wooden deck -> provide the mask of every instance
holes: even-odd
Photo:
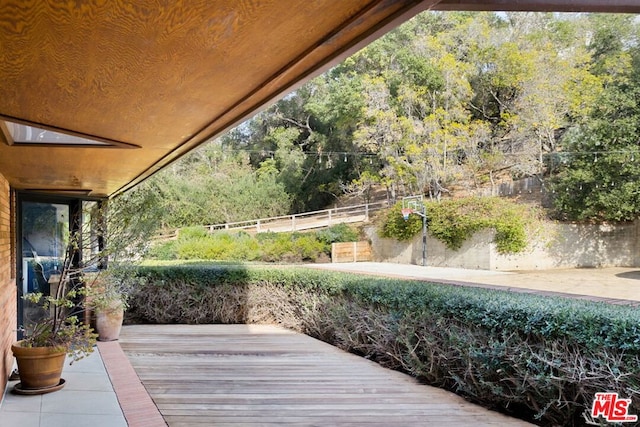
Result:
[[[169,426],[428,426],[524,426],[529,424],[474,405],[449,392],[419,384],[409,376],[383,368],[373,362],[344,352],[318,340],[274,326],[260,325],[136,325],[123,327],[120,345]]]

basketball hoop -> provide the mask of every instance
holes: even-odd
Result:
[[[413,209],[409,208],[402,208],[402,212],[403,218],[405,221],[409,219],[410,214],[413,213]]]
[[[416,214],[422,218],[422,266],[427,266],[427,210],[423,200],[423,195],[414,195],[403,197],[402,202],[402,212],[403,218],[406,222],[412,213]]]

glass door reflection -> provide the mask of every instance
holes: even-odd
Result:
[[[70,219],[70,208],[68,204],[63,204],[23,201],[21,207],[22,214],[21,233],[22,254],[21,258],[22,282],[19,294],[23,295],[33,292],[39,292],[45,295],[55,295],[55,287],[58,282],[57,278],[63,266],[66,250],[69,241]],[[29,324],[49,314],[41,306],[22,299],[22,319],[19,319],[19,325],[28,329]]]

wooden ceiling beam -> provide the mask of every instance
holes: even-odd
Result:
[[[345,0],[337,2],[330,0],[225,0],[190,2],[158,2],[154,0],[113,0],[98,2],[64,2],[57,0],[4,0],[0,9],[0,172],[15,189],[49,191],[90,191],[92,196],[111,196],[131,188],[193,149],[241,122],[416,14],[425,10],[603,12],[640,13],[640,0]],[[13,142],[2,119],[110,144],[109,151],[100,145],[64,145]]]
[[[192,137],[120,189],[114,194],[119,194],[135,186],[198,146],[222,134],[229,129],[256,114],[281,97],[301,86],[306,82],[322,73],[381,36],[419,13],[431,8],[438,0],[407,0],[392,2],[381,0],[374,0],[358,14],[336,28],[287,64],[247,94],[238,98],[237,102],[216,117],[212,118],[209,124]]]

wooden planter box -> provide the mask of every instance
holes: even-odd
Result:
[[[372,261],[372,253],[370,243],[367,241],[361,241],[359,242],[333,243],[332,246],[332,253],[331,255],[332,263],[359,262]]]

